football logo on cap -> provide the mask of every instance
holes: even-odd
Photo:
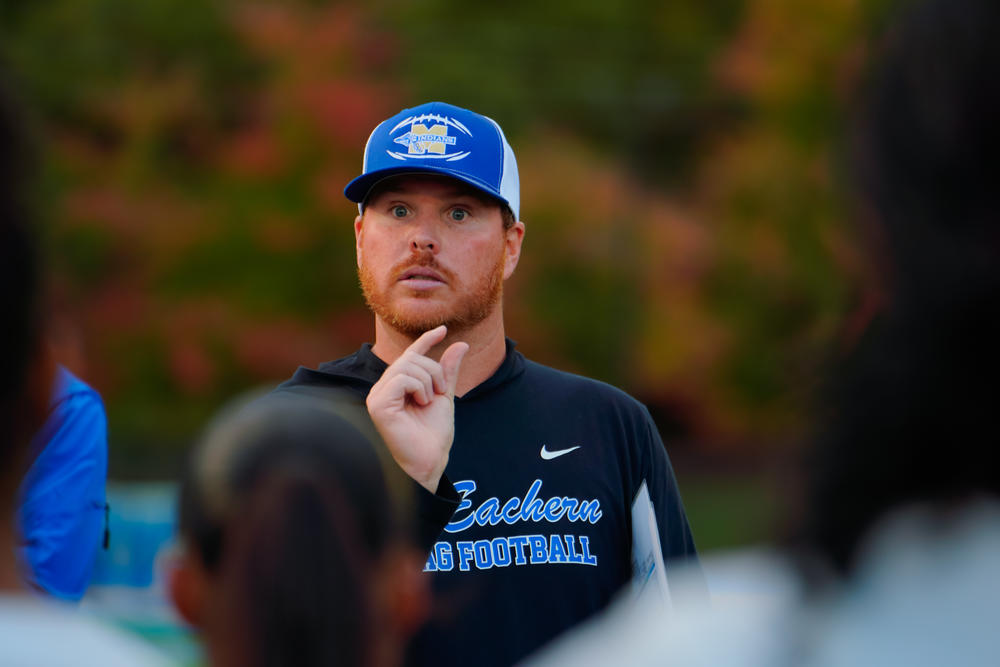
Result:
[[[388,155],[400,160],[421,159],[444,159],[448,161],[461,160],[469,155],[471,151],[448,152],[449,147],[455,147],[458,138],[448,134],[448,129],[453,128],[471,138],[472,134],[463,124],[452,118],[435,114],[423,114],[404,119],[389,131],[390,136],[409,125],[408,131],[397,137],[393,138],[393,142],[408,148],[406,153],[387,150]]]

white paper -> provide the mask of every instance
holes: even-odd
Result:
[[[665,610],[670,610],[671,601],[659,537],[659,533],[655,513],[651,501],[647,485],[645,479],[637,492],[631,508],[632,526],[632,588],[637,599],[652,598],[658,600]]]

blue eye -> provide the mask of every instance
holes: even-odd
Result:
[[[465,210],[460,208],[456,208],[449,211],[449,216],[451,220],[457,222],[461,222],[468,218],[469,213]]]
[[[397,205],[392,208],[391,212],[394,217],[399,218],[403,218],[407,216],[408,210],[405,206],[401,205]]]

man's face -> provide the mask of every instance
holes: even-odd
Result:
[[[504,230],[500,206],[459,181],[444,177],[411,174],[396,177],[378,186],[369,199],[363,215],[356,217],[355,224],[359,276],[366,301],[377,317],[401,332],[415,336],[443,323],[455,332],[478,324],[496,309],[501,298],[503,281],[511,275],[517,263],[524,227],[519,221],[510,230]]]

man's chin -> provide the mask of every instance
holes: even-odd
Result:
[[[411,338],[416,338],[426,332],[443,324],[447,324],[447,322],[438,320],[433,321],[425,320],[405,320],[395,319],[388,321],[388,324],[397,331]],[[449,326],[449,331],[453,328]]]
[[[420,308],[403,309],[397,308],[389,312],[381,314],[383,320],[393,328],[405,334],[412,336],[418,336],[424,332],[444,324],[450,324],[452,320],[451,313],[444,312],[444,309]]]
[[[384,322],[394,329],[411,337],[416,337],[427,331],[442,325],[447,325],[450,334],[455,334],[475,325],[484,320],[496,305],[495,303],[484,304],[477,308],[456,309],[452,307],[424,308],[396,308],[376,313]]]

